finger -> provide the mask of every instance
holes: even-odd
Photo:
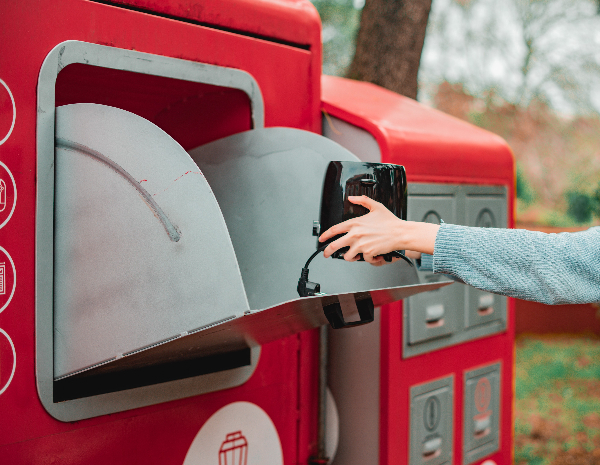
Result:
[[[378,257],[374,257],[372,261],[368,262],[372,265],[378,267],[383,265],[386,263],[383,257],[381,256],[376,256]]]
[[[323,242],[337,235],[342,234],[348,232],[355,222],[353,219],[340,223],[339,223],[331,227],[326,231],[319,236],[319,242]]]
[[[355,254],[349,253],[351,251],[348,251],[344,253],[344,260],[351,262],[359,261],[361,257],[360,258],[359,254]]]
[[[349,261],[356,261],[351,259],[358,256],[359,252],[360,254],[361,252],[358,248],[355,243],[353,244],[347,243],[349,244],[345,244],[350,246],[349,250],[344,253],[344,259],[346,259]]]
[[[372,199],[365,195],[361,195],[363,196],[348,196],[348,200],[352,203],[360,205],[366,208],[370,211],[377,207],[380,203]]]
[[[349,245],[349,241],[347,237],[348,236],[342,236],[342,237],[330,243],[325,249],[323,253],[325,258],[327,258],[333,254],[336,251],[340,249]]]
[[[379,256],[374,256],[366,254],[363,251],[363,257],[366,262],[371,263],[375,262],[378,260]]]

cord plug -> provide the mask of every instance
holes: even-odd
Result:
[[[302,270],[301,275],[298,282],[297,291],[300,297],[313,296],[320,292],[320,283],[309,282],[308,277],[309,271],[307,267],[303,267]]]

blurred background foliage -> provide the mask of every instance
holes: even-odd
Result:
[[[565,336],[549,338],[522,338],[517,341],[516,359],[515,422],[515,465],[595,465],[600,463],[600,370],[600,341],[596,338],[574,338]]]
[[[500,135],[510,144],[517,161],[517,220],[520,224],[564,227],[600,224],[600,0],[433,0],[419,72],[419,101]],[[323,73],[344,76],[353,58],[356,36],[365,0],[313,0],[323,21]]]
[[[313,4],[317,7],[322,21],[323,65],[323,73],[329,75],[344,76],[354,55],[356,36],[360,22],[360,14],[365,2],[364,0],[312,0]]]

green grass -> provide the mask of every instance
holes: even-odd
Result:
[[[531,338],[518,339],[516,354],[515,444],[515,464],[539,465],[586,464],[600,464],[600,340],[588,338],[564,338],[551,339]]]

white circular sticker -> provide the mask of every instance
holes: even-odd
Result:
[[[247,402],[234,402],[222,408],[213,414],[202,427],[193,441],[184,460],[184,465],[283,465],[283,455],[281,443],[278,433],[271,419],[265,411],[253,403]]]
[[[0,139],[0,146],[10,137],[14,127],[16,118],[16,107],[13,95],[8,86],[1,78],[0,81]]]
[[[16,352],[15,347],[11,339],[4,330],[0,329],[0,395],[4,393],[10,384],[14,376],[16,368]]]

